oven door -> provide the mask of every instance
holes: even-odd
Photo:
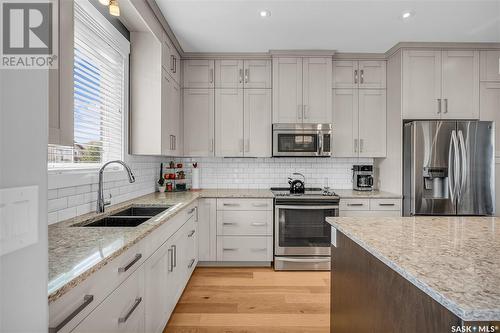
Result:
[[[275,255],[330,255],[331,226],[325,221],[326,217],[338,216],[338,205],[321,205],[311,206],[296,204],[298,205],[276,205],[275,214]]]
[[[273,132],[273,156],[284,157],[303,156],[320,156],[321,144],[321,137],[317,131],[293,131],[277,130]]]

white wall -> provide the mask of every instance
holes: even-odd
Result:
[[[0,188],[5,188],[36,185],[39,189],[38,242],[23,249],[9,253],[0,257],[0,333],[21,332],[25,333],[46,332],[48,325],[47,292],[47,281],[48,277],[47,266],[47,150],[48,124],[48,72],[44,70],[0,70]]]
[[[194,161],[198,162],[200,170],[200,183],[202,188],[255,188],[266,189],[279,186],[288,186],[287,179],[293,172],[299,172],[304,174],[306,178],[306,187],[321,187],[327,185],[325,179],[328,179],[328,187],[335,189],[352,189],[352,173],[351,169],[353,164],[371,164],[374,160],[366,158],[252,158],[184,158],[187,167]],[[186,176],[190,179],[190,167]]]

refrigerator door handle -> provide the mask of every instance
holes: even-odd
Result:
[[[457,194],[458,178],[459,174],[458,173],[458,160],[457,156],[458,146],[456,132],[457,131],[453,130],[451,136],[448,155],[449,175],[449,183],[448,181],[449,191],[451,196],[451,200],[455,202],[455,195]],[[453,156],[453,161],[452,159]]]
[[[464,138],[463,133],[460,129],[458,132],[458,138],[459,142],[461,159],[460,172],[461,173],[460,178],[460,186],[458,194],[458,199],[460,200],[463,192],[465,188],[467,176],[467,156],[465,142]]]

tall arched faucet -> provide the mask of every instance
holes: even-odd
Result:
[[[99,173],[98,193],[97,202],[97,206],[96,213],[103,213],[105,209],[105,206],[109,205],[112,202],[108,200],[104,200],[103,185],[103,173],[105,168],[109,165],[115,163],[121,164],[127,172],[130,184],[135,182],[135,177],[129,166],[124,162],[120,160],[114,160],[106,163],[100,168]]]

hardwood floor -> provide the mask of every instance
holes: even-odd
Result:
[[[163,333],[213,333],[217,332],[232,333],[296,333],[300,332],[321,333],[329,333],[330,299],[330,272],[276,272],[271,268],[197,268],[191,278]]]

